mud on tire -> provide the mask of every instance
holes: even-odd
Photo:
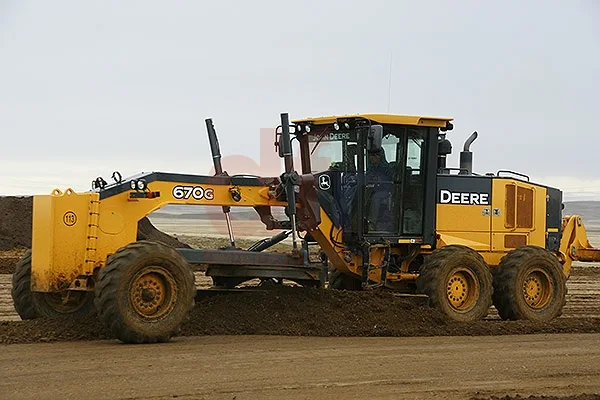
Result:
[[[460,245],[449,245],[436,250],[431,255],[427,256],[421,268],[417,282],[418,292],[425,293],[429,298],[429,306],[437,309],[454,320],[461,321],[473,321],[482,319],[488,314],[492,301],[493,288],[491,271],[480,254],[471,248]]]
[[[139,241],[125,246],[108,258],[106,266],[100,270],[96,290],[95,302],[99,318],[115,337],[126,343],[144,343],[165,342],[178,333],[182,324],[186,321],[194,304],[195,291],[194,276],[191,268],[181,254],[174,249],[163,244],[149,241]]]
[[[22,320],[33,319],[39,317],[33,302],[33,294],[30,289],[31,281],[31,250],[27,250],[27,251],[21,260],[16,264],[14,272],[12,276],[12,288],[11,293],[15,310],[16,310]]]
[[[566,301],[566,279],[558,259],[551,253],[543,248],[535,246],[523,246],[507,253],[493,273],[494,281],[494,289],[493,302],[501,318],[512,320],[526,319],[536,321],[549,321],[560,316]]]

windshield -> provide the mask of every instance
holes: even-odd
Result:
[[[324,142],[318,143],[316,142],[310,143],[311,157],[311,168],[313,173],[327,170],[336,163],[341,163],[343,160],[343,141],[334,141],[332,142]]]
[[[313,173],[324,171],[331,169],[339,169],[344,164],[344,160],[349,161],[348,145],[356,142],[356,133],[349,131],[337,131],[335,132],[324,132],[320,134],[311,135],[309,138],[309,146],[311,157],[311,169]]]
[[[311,157],[311,172],[315,173],[333,169],[342,170],[347,172],[356,171],[357,160],[356,145],[355,133],[351,132],[335,132],[322,135],[312,135],[309,139],[309,146]],[[390,163],[396,161],[398,148],[397,149],[398,138],[393,135],[387,134],[382,141],[382,150],[385,152],[386,158]],[[366,164],[368,163],[367,156],[365,153]]]

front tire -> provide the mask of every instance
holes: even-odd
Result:
[[[179,252],[172,248],[160,243],[148,241],[139,241],[123,247],[108,259],[105,267],[100,270],[96,291],[95,302],[99,318],[115,337],[125,343],[146,343],[165,342],[178,333],[182,325],[187,319],[194,304],[195,290],[194,277],[191,267]]]
[[[491,271],[480,254],[471,248],[460,245],[449,245],[436,250],[426,258],[421,268],[417,283],[418,290],[429,297],[429,306],[438,310],[453,320],[464,322],[480,320],[487,316],[492,303],[492,296],[493,288]]]
[[[560,316],[566,301],[566,279],[558,259],[551,253],[543,248],[535,246],[524,246],[511,251],[504,256],[494,272],[494,291],[493,302],[499,314],[502,319],[515,320],[523,319],[535,321],[549,321]]]

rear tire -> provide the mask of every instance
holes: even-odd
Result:
[[[100,320],[112,333],[116,338],[125,343],[145,343],[166,342],[179,332],[182,324],[186,321],[193,306],[196,293],[192,269],[182,255],[173,248],[163,244],[149,241],[140,241],[124,246],[109,258],[105,267],[100,270],[96,290],[95,302]]]
[[[480,320],[487,316],[491,305],[493,288],[491,271],[481,255],[471,248],[460,245],[449,245],[436,250],[426,258],[421,268],[417,283],[418,290],[429,297],[429,306],[434,308],[456,321],[466,322]]]
[[[12,276],[12,288],[11,293],[15,310],[16,310],[22,320],[33,319],[39,317],[33,302],[33,295],[31,291],[31,250],[27,250],[27,251],[21,260],[16,264],[14,272]]]
[[[566,301],[566,279],[558,259],[551,253],[543,248],[535,246],[524,246],[511,251],[504,256],[494,272],[494,288],[493,302],[499,314],[502,319],[515,320],[523,319],[535,321],[549,321],[560,316]]]
[[[345,274],[338,270],[334,270],[330,272],[329,281],[329,288],[337,290],[346,290],[355,291],[362,290],[362,283],[360,279]]]

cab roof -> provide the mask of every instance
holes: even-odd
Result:
[[[442,117],[422,116],[396,115],[392,114],[353,114],[349,115],[328,116],[316,117],[309,117],[304,119],[294,120],[293,123],[310,123],[316,125],[332,124],[338,120],[363,118],[380,124],[389,124],[406,125],[421,126],[445,128],[453,118]]]

